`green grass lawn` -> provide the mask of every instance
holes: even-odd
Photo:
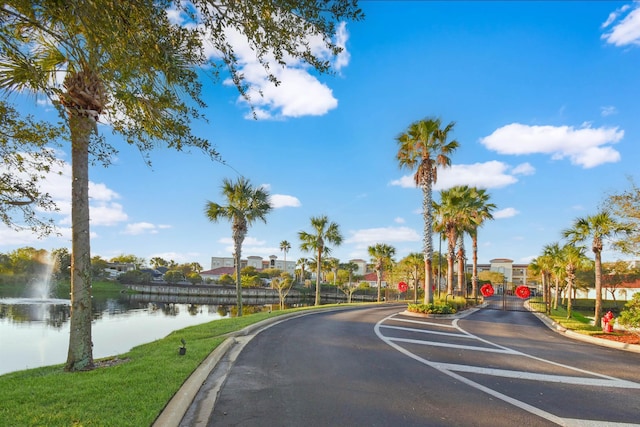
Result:
[[[590,308],[588,304],[582,304],[580,309],[573,309],[570,318],[567,318],[567,309],[559,304],[557,309],[552,308],[548,317],[563,327],[579,333],[590,335],[598,333],[602,333],[602,328],[592,325],[594,312],[593,301]],[[529,300],[529,304],[535,311],[544,312],[544,305],[540,296]]]

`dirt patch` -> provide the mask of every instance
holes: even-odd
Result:
[[[105,359],[97,361],[94,361],[94,367],[95,369],[99,368],[103,368],[116,366],[125,363],[129,362],[130,358],[122,358],[114,357],[116,358]]]
[[[629,344],[640,344],[640,336],[636,334],[628,332],[615,332],[613,333],[592,335],[598,338],[603,339]]]

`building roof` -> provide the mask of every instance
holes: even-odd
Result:
[[[513,260],[506,258],[497,258],[490,260],[490,263],[513,263]]]
[[[231,275],[235,273],[235,268],[233,267],[219,267],[217,268],[200,272],[200,275],[218,275],[227,274]]]

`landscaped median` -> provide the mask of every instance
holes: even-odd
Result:
[[[371,304],[338,304],[259,313],[239,317],[222,319],[172,332],[165,338],[136,347],[124,354],[111,358],[96,361],[97,368],[86,372],[67,373],[63,371],[64,364],[15,372],[0,376],[0,426],[115,426],[150,426],[187,379],[209,354],[233,333],[259,322],[304,310],[367,305]],[[185,341],[186,355],[179,355],[179,348],[183,345],[181,339]]]

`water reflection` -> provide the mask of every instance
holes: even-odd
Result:
[[[116,298],[94,298],[92,306],[92,338],[94,345],[93,355],[97,359],[123,353],[138,345],[156,340],[164,337],[174,330],[235,315],[235,307],[223,304],[183,303],[165,301],[156,296],[155,300],[131,295],[122,294]],[[0,375],[17,370],[64,363],[68,347],[69,331],[70,304],[68,300],[59,299],[0,298]],[[267,310],[265,306],[259,306],[254,309],[247,305],[245,312]]]

